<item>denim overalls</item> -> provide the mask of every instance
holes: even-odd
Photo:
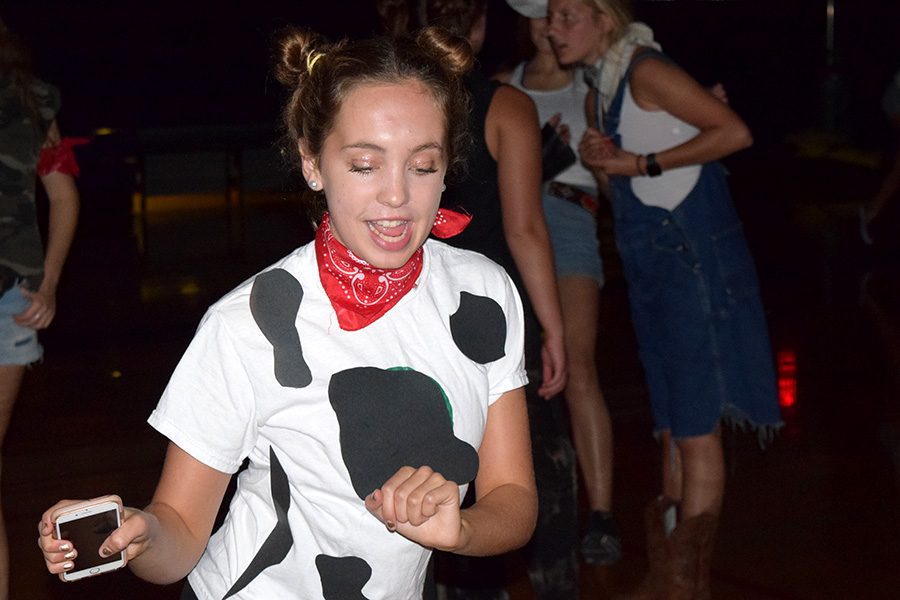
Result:
[[[721,419],[757,429],[761,440],[768,438],[781,423],[771,350],[754,264],[745,240],[742,226],[732,204],[723,168],[716,162],[704,164],[698,182],[683,202],[672,211],[643,204],[632,191],[629,176],[610,176],[616,242],[622,259],[629,295],[633,321],[649,389],[656,431],[670,430],[675,438],[706,434],[714,431]],[[646,50],[636,53],[604,118],[604,130],[621,147],[618,127],[625,87],[635,65],[645,58],[669,59],[656,51]]]

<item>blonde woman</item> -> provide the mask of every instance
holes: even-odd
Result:
[[[724,496],[725,471],[720,428],[722,421],[757,430],[763,442],[781,425],[769,340],[754,268],[719,160],[752,144],[750,132],[738,115],[660,52],[649,26],[634,22],[626,0],[549,0],[549,37],[561,64],[582,64],[595,89],[587,105],[594,125],[579,142],[580,156],[602,184],[608,184],[614,213],[615,233],[628,287],[632,315],[648,385],[655,424],[663,455],[662,494],[647,510],[651,573],[638,593],[642,597],[708,598],[709,570],[715,529]]]

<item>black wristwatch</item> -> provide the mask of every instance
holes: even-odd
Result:
[[[646,172],[649,177],[656,177],[662,175],[662,169],[658,163],[656,159],[655,153],[651,153],[646,155],[645,159],[646,165]]]

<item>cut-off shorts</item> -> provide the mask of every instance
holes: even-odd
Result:
[[[586,276],[594,279],[601,288],[604,283],[604,275],[597,234],[597,225],[595,217],[582,207],[570,201],[558,198],[545,191],[543,195],[543,207],[554,254],[557,275],[561,277],[566,276]]]
[[[36,330],[20,326],[13,320],[14,316],[23,312],[28,308],[30,301],[22,292],[18,285],[14,285],[0,297],[0,364],[9,365],[27,365],[39,361],[43,354],[43,349],[39,342]]]

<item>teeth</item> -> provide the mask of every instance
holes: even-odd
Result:
[[[406,227],[403,227],[399,235],[393,236],[388,235],[380,229],[394,228],[402,226],[408,223],[404,220],[385,220],[381,221],[373,221],[368,224],[371,231],[377,236],[383,240],[389,242],[395,241],[401,239],[406,232]]]

